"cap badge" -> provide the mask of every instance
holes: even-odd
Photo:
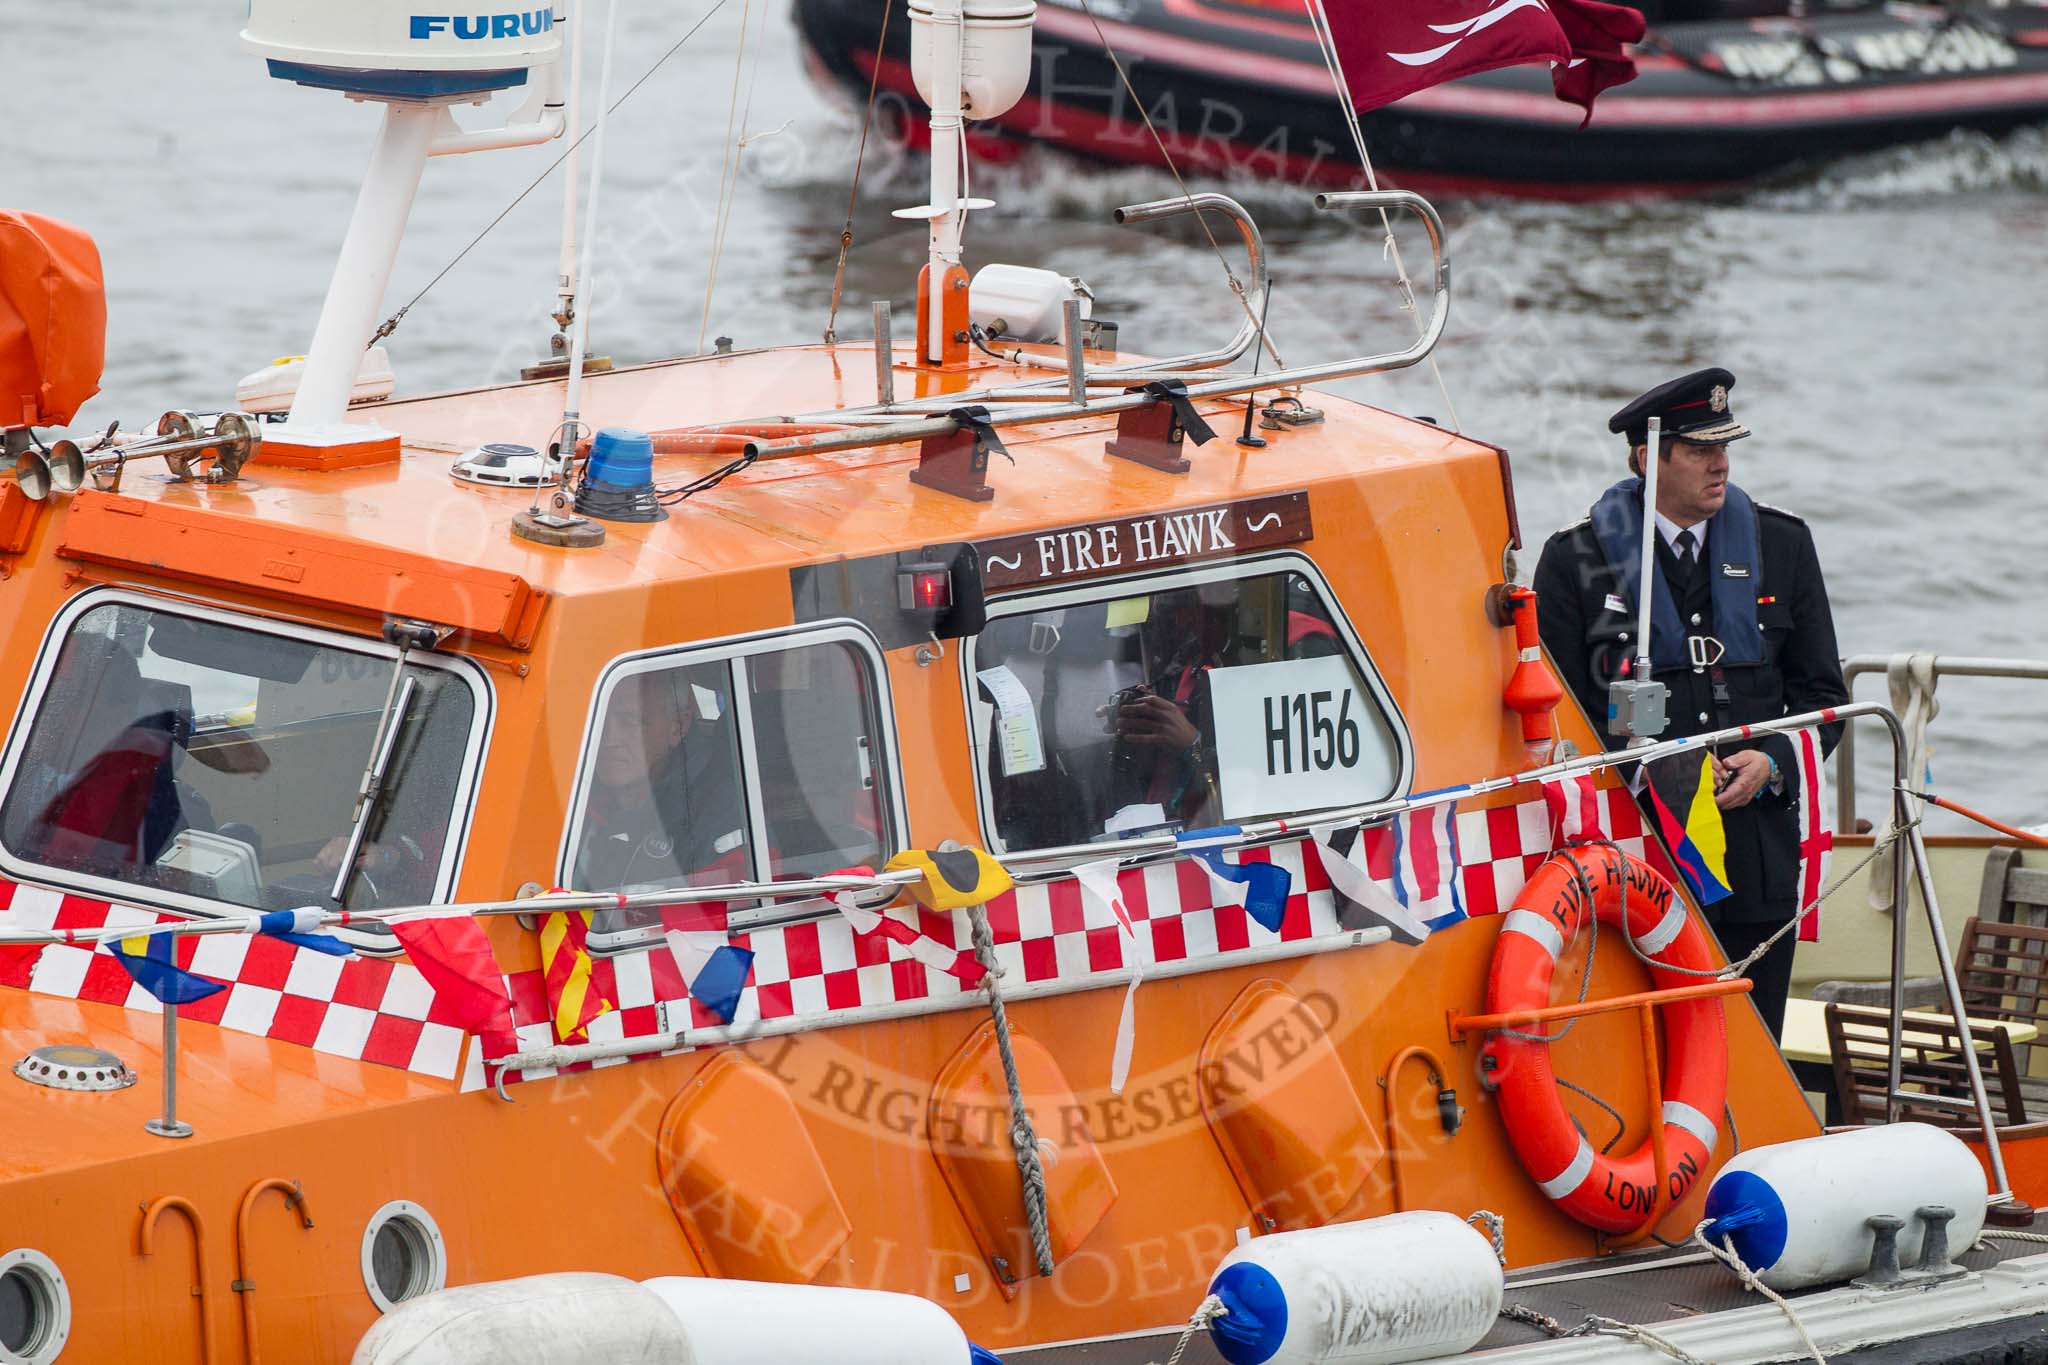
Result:
[[[1709,397],[1709,406],[1713,412],[1719,413],[1727,411],[1728,405],[1727,387],[1717,384],[1712,387]]]

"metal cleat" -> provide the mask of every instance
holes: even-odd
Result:
[[[1950,1260],[1947,1229],[1956,1212],[1949,1206],[1929,1205],[1918,1208],[1917,1215],[1925,1226],[1920,1260],[1914,1269],[1914,1276],[1922,1281],[1947,1279],[1966,1274],[1966,1268]]]
[[[1904,1221],[1895,1215],[1873,1215],[1866,1220],[1866,1225],[1873,1231],[1874,1239],[1870,1264],[1865,1274],[1851,1282],[1854,1286],[1862,1288],[1893,1288],[1905,1281],[1899,1259],[1897,1237]]]

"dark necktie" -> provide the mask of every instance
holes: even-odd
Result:
[[[1682,581],[1689,583],[1694,576],[1697,562],[1695,551],[1696,539],[1691,529],[1684,529],[1675,537],[1674,544]]]

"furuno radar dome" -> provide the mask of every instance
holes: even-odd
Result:
[[[501,0],[457,6],[434,0],[356,0],[340,6],[329,0],[253,0],[243,41],[247,48],[266,59],[272,76],[368,98],[431,99],[479,95],[526,83],[528,69],[557,61],[562,47],[553,5],[532,0]]]

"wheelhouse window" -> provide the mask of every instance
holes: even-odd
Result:
[[[895,815],[885,788],[884,708],[875,657],[853,638],[782,637],[743,643],[715,658],[694,654],[631,660],[614,668],[601,685],[593,740],[586,752],[570,831],[567,884],[577,890],[633,892],[740,881],[800,880],[854,865],[879,863],[893,852]],[[600,911],[591,925],[600,946],[626,947],[660,924],[652,911]]]
[[[1405,748],[1390,702],[1311,576],[1241,563],[1141,585],[1101,585],[991,606],[991,620],[972,648],[970,692],[995,840],[1004,849],[1042,848],[1168,830],[1198,828],[1387,797],[1402,780]]]
[[[82,878],[254,909],[344,905],[355,909],[432,902],[441,894],[453,857],[451,830],[482,740],[477,697],[464,677],[441,664],[408,666],[409,689],[392,688],[393,656],[164,606],[110,600],[73,617],[32,693],[25,741],[17,734],[0,809],[0,844],[9,858],[72,882]],[[377,798],[359,807],[356,797],[383,723],[396,728]],[[357,850],[340,903],[331,894],[352,842]]]

